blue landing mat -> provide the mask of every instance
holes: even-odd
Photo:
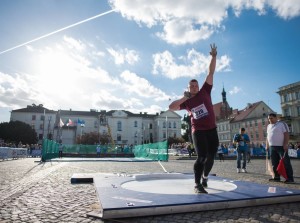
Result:
[[[209,176],[208,186],[207,190],[209,194],[195,194],[193,189],[194,183],[194,174],[168,173],[162,174],[147,174],[137,175],[115,174],[96,174],[93,179],[100,204],[100,210],[89,213],[90,216],[107,219],[114,218],[120,218],[179,213],[224,209],[245,207],[263,205],[281,203],[295,202],[300,201],[300,190],[290,189],[282,187],[272,187],[266,185],[249,182],[232,180],[214,176]]]

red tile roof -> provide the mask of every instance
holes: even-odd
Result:
[[[216,117],[220,117],[221,113],[220,115],[221,112],[222,102],[220,102],[218,103],[213,105],[213,109]]]
[[[243,109],[238,111],[238,116],[237,114],[233,120],[232,120],[233,122],[240,121],[247,118],[248,115],[261,103],[263,102],[261,101],[257,102],[256,102],[248,105],[248,106]]]

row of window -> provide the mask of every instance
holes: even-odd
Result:
[[[251,127],[255,126],[256,128],[258,125],[258,121],[256,120],[254,120],[254,124],[252,121],[247,121],[243,123],[236,123],[232,124],[232,129],[240,129],[242,125],[243,126],[247,128],[248,126]],[[222,125],[218,125],[218,131],[226,131],[230,130],[229,128],[229,124],[220,124]],[[267,125],[266,124],[266,120],[267,119],[263,118],[261,120],[263,126]]]
[[[289,93],[282,95],[282,100],[283,102],[287,102],[295,100],[300,100],[300,91],[295,92]]]
[[[284,116],[293,116],[293,113],[291,111],[291,107],[283,109]],[[297,112],[296,116],[300,116],[300,106],[297,106],[296,109],[296,114]]]
[[[117,129],[118,131],[122,131],[122,123],[123,122],[119,121],[117,123]],[[153,125],[150,123],[149,125],[148,123],[148,128],[151,129],[153,129]],[[168,122],[168,128],[172,128],[172,123],[170,122]],[[165,122],[163,122],[163,128],[167,128],[166,125],[167,127],[167,123]],[[138,123],[136,120],[134,123],[134,127],[138,127]],[[177,128],[177,126],[176,122],[173,122],[173,128]],[[142,129],[145,129],[143,122],[142,124]]]
[[[119,121],[117,123],[117,131],[122,131],[122,123],[123,122]],[[172,128],[172,123],[170,122],[168,122],[168,128],[171,128]],[[153,125],[150,123],[148,126],[149,129],[153,129]],[[138,127],[138,123],[136,120],[134,123],[134,127]],[[176,122],[173,122],[173,128],[178,128],[177,127]],[[166,122],[163,122],[163,128],[167,128],[166,126],[167,126]],[[145,129],[143,122],[142,124],[142,129]]]
[[[117,123],[117,131],[122,131],[122,123],[123,122],[119,121]],[[94,121],[94,128],[98,128],[98,121]],[[40,118],[41,121],[44,121],[45,117],[44,115],[41,115]],[[138,127],[138,121],[134,121],[134,127]],[[37,119],[36,115],[32,115],[32,119],[33,121]],[[165,122],[163,122],[163,128],[167,128],[167,123]],[[170,122],[168,122],[168,128],[172,128],[172,123]],[[173,122],[173,128],[177,128],[177,126],[176,122]],[[152,129],[153,127],[153,125],[151,123],[148,125],[149,129]],[[40,124],[40,129],[43,129],[43,124]],[[144,127],[142,123],[142,125],[142,130]],[[103,124],[102,122],[101,124]]]
[[[41,115],[40,118],[41,121],[44,121],[45,117],[44,115]],[[32,115],[32,119],[33,121],[37,119],[36,115]]]

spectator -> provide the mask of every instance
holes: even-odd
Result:
[[[278,120],[276,114],[272,113],[268,115],[268,119],[270,124],[267,127],[267,131],[266,150],[270,149],[270,153],[273,170],[275,175],[274,178],[269,179],[269,181],[274,182],[280,182],[280,176],[277,170],[278,165],[281,158],[284,157],[284,163],[288,179],[287,179],[283,182],[289,184],[294,182],[293,171],[288,153],[289,131],[288,125],[285,122]]]
[[[62,143],[59,143],[59,158],[62,158],[63,156],[63,147]]]
[[[219,157],[219,161],[221,162],[222,160],[224,163],[224,155],[223,146],[221,143],[218,148],[217,153]]]
[[[235,134],[232,142],[236,144],[237,152],[237,173],[240,173],[241,171],[241,161],[243,158],[242,168],[242,172],[244,173],[248,172],[246,170],[246,158],[248,149],[248,145],[247,145],[250,141],[249,136],[245,133],[245,129],[243,128],[241,128],[239,134]]]
[[[100,157],[101,149],[101,147],[99,143],[96,148],[97,156],[98,157]]]

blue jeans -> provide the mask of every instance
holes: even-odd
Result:
[[[246,162],[247,154],[247,150],[240,150],[238,147],[237,152],[237,168],[239,168],[240,170],[241,166],[241,161],[243,158],[242,168],[245,169],[246,169]]]

